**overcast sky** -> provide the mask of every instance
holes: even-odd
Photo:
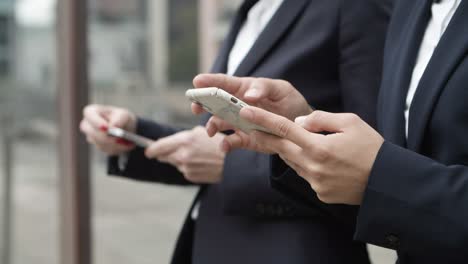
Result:
[[[52,24],[54,20],[55,14],[55,0],[16,0],[16,18],[19,24],[23,25],[34,26],[48,26]]]

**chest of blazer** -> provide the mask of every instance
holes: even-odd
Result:
[[[408,139],[405,138],[405,127],[404,110],[407,93],[413,69],[419,49],[430,15],[429,9],[432,1],[423,0],[400,1],[398,5],[390,27],[386,45],[383,80],[378,105],[378,127],[387,140],[434,159],[446,165],[455,164],[468,164],[468,140],[466,136],[468,131],[468,36],[465,32],[468,25],[468,1],[462,1],[459,7],[434,52],[420,82],[410,109],[409,120]]]
[[[408,157],[408,162],[392,163],[391,159],[398,160],[398,157],[387,156],[387,171],[391,173],[401,173],[401,175],[392,175],[380,170],[380,180],[373,179],[372,200],[376,201],[385,196],[372,210],[379,211],[383,202],[386,213],[373,213],[375,217],[364,220],[358,229],[361,234],[365,224],[375,224],[365,236],[376,241],[383,237],[380,233],[388,233],[394,230],[407,230],[401,233],[405,240],[397,245],[385,242],[379,243],[398,250],[401,263],[466,263],[466,251],[461,250],[466,244],[466,227],[454,223],[463,222],[466,216],[466,177],[461,166],[468,166],[468,34],[465,33],[468,25],[468,1],[462,1],[433,54],[420,82],[410,109],[408,137],[405,136],[405,125],[404,110],[407,93],[414,65],[425,30],[430,17],[431,0],[403,0],[398,3],[390,26],[386,44],[383,79],[379,97],[377,122],[379,130],[386,140],[420,154],[446,166],[442,170],[435,162],[426,164],[420,156],[417,161]],[[361,212],[369,212],[369,205],[367,201]],[[376,184],[386,182],[390,183],[386,187]],[[398,201],[389,199],[394,193]],[[413,178],[404,180],[402,175]],[[402,167],[392,167],[391,164]],[[424,217],[426,213],[431,217]],[[383,165],[379,163],[375,167]],[[435,250],[424,250],[428,248]]]

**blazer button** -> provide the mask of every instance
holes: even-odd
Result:
[[[276,209],[277,216],[284,216],[284,211],[285,211],[283,206],[282,205],[278,205]]]
[[[258,203],[256,206],[256,210],[259,215],[265,215],[265,205],[262,203]]]
[[[289,217],[291,217],[295,216],[293,207],[289,205],[286,205],[284,208],[284,214]]]
[[[385,239],[389,246],[393,248],[398,248],[400,244],[400,240],[399,237],[393,234],[388,234],[390,235],[387,235]]]
[[[274,216],[276,212],[274,205],[270,204],[266,206],[265,209],[265,213],[269,216]]]

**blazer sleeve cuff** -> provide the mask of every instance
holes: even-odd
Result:
[[[358,216],[355,239],[383,247],[393,249],[405,254],[424,256],[429,252],[452,252],[448,255],[460,255],[461,249],[468,241],[467,226],[463,226],[462,221],[450,217],[458,213],[449,212],[453,209],[443,205],[445,199],[450,202],[450,190],[444,188],[449,176],[448,168],[428,158],[388,142],[384,142],[374,163]],[[460,199],[466,201],[466,196]],[[465,213],[459,213],[460,217]]]

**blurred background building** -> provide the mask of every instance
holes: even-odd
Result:
[[[35,263],[59,264],[59,227],[58,194],[57,123],[56,6],[55,0],[0,0],[0,118],[2,122],[0,129],[0,161],[1,170],[0,181],[3,202],[6,188],[12,191],[11,211],[1,214],[0,227],[10,218],[12,223],[12,238],[7,242],[0,240],[0,250],[8,249],[11,256],[10,264]],[[110,104],[127,107],[139,114],[159,121],[186,126],[198,123],[189,110],[189,104],[183,96],[185,90],[192,87],[191,80],[198,72],[206,72],[215,58],[217,50],[229,27],[229,22],[241,0],[89,0],[89,50],[87,55],[90,68],[91,102]],[[110,177],[105,174],[105,157],[94,151],[90,157],[92,162],[93,226],[93,263],[138,264],[168,263],[180,226],[195,190],[191,188],[183,188],[133,182]],[[391,263],[393,259],[389,252],[380,252],[376,254],[381,263]],[[5,181],[7,174],[11,174],[12,183]],[[4,245],[11,242],[10,249]]]
[[[13,35],[14,15],[14,2],[10,0],[2,0],[0,3],[0,76],[4,77],[9,74],[12,68],[13,59],[12,57],[14,45],[13,39]]]

